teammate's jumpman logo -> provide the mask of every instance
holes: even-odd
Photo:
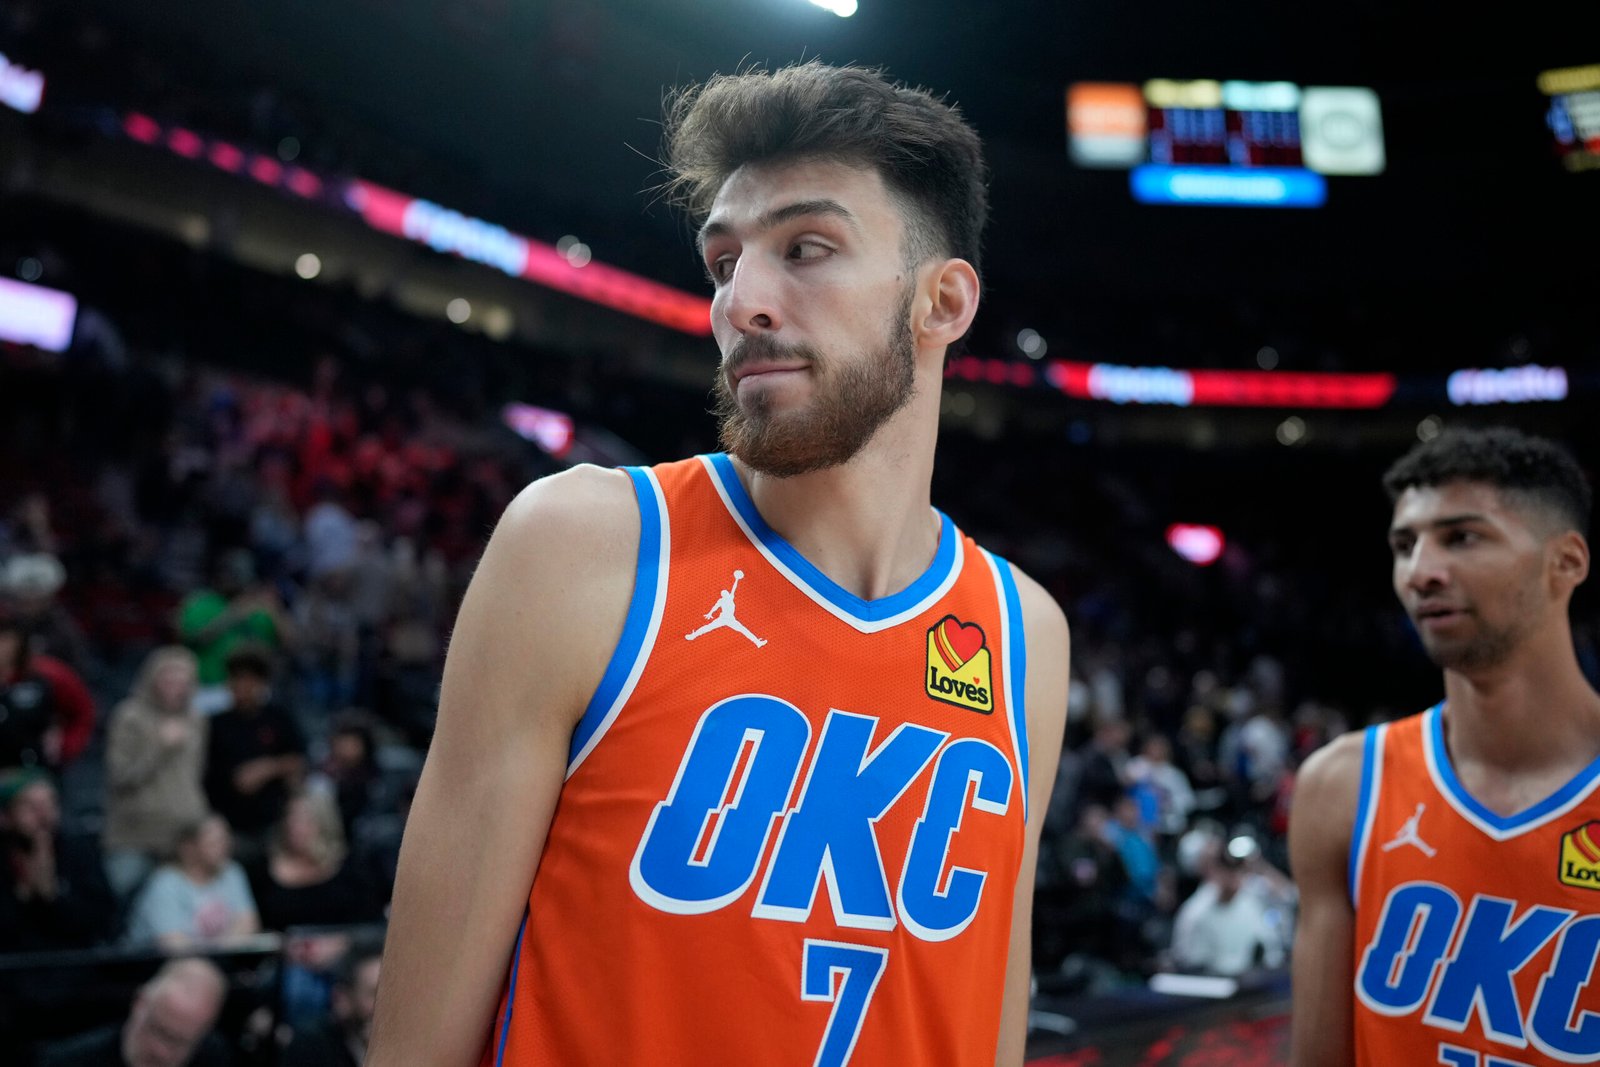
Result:
[[[1404,824],[1394,838],[1382,846],[1382,850],[1387,852],[1406,845],[1413,845],[1430,858],[1436,854],[1436,850],[1425,842],[1420,836],[1418,826],[1425,807],[1425,803],[1418,803],[1415,812]]]
[[[711,620],[705,625],[686,635],[686,640],[693,640],[710,631],[723,627],[731,628],[751,641],[759,648],[765,645],[767,641],[754,635],[736,618],[734,598],[738,583],[744,576],[744,571],[737,569],[733,572],[734,580],[731,588],[723,590],[711,610],[704,614],[704,618]]]

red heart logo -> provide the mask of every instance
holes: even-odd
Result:
[[[951,665],[953,670],[972,659],[985,645],[985,637],[981,628],[975,624],[963,624],[953,616],[947,616],[940,625],[940,635],[945,646],[958,658],[958,662]]]

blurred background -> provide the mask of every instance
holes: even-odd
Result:
[[[194,1040],[145,1062],[359,1063],[399,834],[429,736],[443,647],[461,593],[499,511],[527,481],[575,462],[657,462],[715,448],[707,290],[686,223],[657,198],[660,101],[671,88],[754,63],[858,62],[948,95],[983,135],[993,173],[983,306],[966,352],[949,363],[934,500],[970,533],[1038,578],[1067,608],[1076,646],[1067,744],[1036,885],[1034,1054],[1050,1064],[1277,1062],[1283,1056],[1286,957],[1295,913],[1282,838],[1297,765],[1333,735],[1427,707],[1441,691],[1389,589],[1381,471],[1407,448],[1451,425],[1510,424],[1564,440],[1593,473],[1600,394],[1600,14],[1593,4],[1536,0],[1482,22],[1422,4],[1106,3],[747,0],[215,0],[2,0],[0,26],[0,768],[0,823],[9,857],[0,891],[0,1046],[65,1064],[177,1027]],[[1600,678],[1600,617],[1592,589],[1574,605],[1580,660]],[[218,971],[162,967],[178,948],[206,953]]]

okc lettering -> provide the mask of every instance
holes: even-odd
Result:
[[[830,709],[794,805],[786,809],[810,744],[810,720],[792,704],[762,693],[726,698],[702,713],[668,794],[654,809],[630,864],[630,883],[637,896],[652,907],[675,914],[703,914],[728,906],[749,890],[774,829],[778,838],[751,912],[756,918],[800,922],[811,916],[819,888],[825,885],[835,921],[841,927],[888,930],[902,924],[919,939],[939,942],[959,935],[978,913],[988,872],[949,866],[948,855],[969,814],[1005,815],[1010,801],[1014,770],[1005,756],[990,743],[905,722],[874,744],[877,718]],[[932,764],[925,804],[897,878],[891,883],[874,828]]]
[[[979,704],[986,705],[990,703],[990,696],[987,688],[941,673],[936,666],[929,664],[928,686],[943,693],[956,695]]]
[[[1477,893],[1465,907],[1452,891],[1432,882],[1408,882],[1395,887],[1385,899],[1374,936],[1361,952],[1357,967],[1356,994],[1367,1008],[1384,1016],[1405,1017],[1422,1010],[1424,1024],[1462,1034],[1476,1017],[1487,1040],[1512,1049],[1534,1048],[1562,1062],[1590,1062],[1600,1059],[1600,1014],[1578,1008],[1578,998],[1590,980],[1600,951],[1600,916],[1536,904],[1518,911],[1518,902]],[[1513,978],[1553,941],[1555,946],[1553,961],[1538,982],[1530,1005],[1522,1005]]]

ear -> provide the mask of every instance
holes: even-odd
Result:
[[[963,259],[951,258],[924,268],[930,272],[921,288],[923,299],[917,303],[921,314],[912,323],[918,347],[945,349],[967,333],[978,307],[980,287],[977,275],[972,265]]]
[[[1551,542],[1550,557],[1553,577],[1568,594],[1585,581],[1589,573],[1590,557],[1586,540],[1578,531],[1568,530],[1556,536]]]

